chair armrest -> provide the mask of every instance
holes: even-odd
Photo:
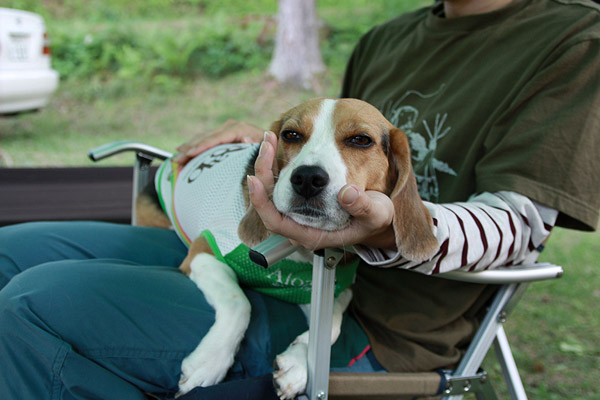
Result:
[[[96,162],[120,153],[127,152],[135,152],[135,163],[133,168],[132,189],[132,194],[131,221],[133,225],[137,225],[136,210],[136,198],[150,181],[150,165],[155,158],[163,161],[171,157],[173,154],[157,148],[140,142],[124,140],[120,141],[111,142],[93,149],[88,152],[88,156],[92,161]]]
[[[536,263],[533,264],[499,268],[491,270],[473,272],[461,271],[453,271],[440,274],[435,276],[447,279],[474,283],[491,284],[503,284],[520,283],[559,278],[564,274],[562,267],[548,263]],[[288,240],[279,235],[274,235],[250,250],[250,258],[257,264],[265,268],[267,268],[297,250]],[[353,250],[349,247],[348,252]]]
[[[472,283],[491,284],[502,284],[521,283],[560,278],[563,273],[562,267],[548,263],[535,263],[535,264],[506,267],[489,270],[473,272],[461,271],[453,271],[436,275],[442,278]]]
[[[156,158],[162,160],[169,158],[174,154],[143,143],[134,141],[122,140],[124,141],[117,141],[106,144],[93,149],[88,152],[88,156],[92,161],[96,162],[122,152],[132,151],[150,158]]]

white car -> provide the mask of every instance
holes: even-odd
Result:
[[[40,15],[30,12],[5,8],[0,8],[0,114],[9,114],[38,109],[46,105],[50,97],[57,87],[59,78],[57,72],[51,68],[49,41],[44,21]]]

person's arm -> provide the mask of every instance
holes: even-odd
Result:
[[[354,246],[361,258],[371,265],[382,267],[400,267],[430,274],[459,269],[477,270],[534,261],[537,256],[539,247],[545,242],[556,220],[558,212],[535,203],[524,196],[511,192],[483,193],[464,203],[441,204],[425,203],[433,218],[434,232],[440,246],[438,251],[432,259],[422,263],[412,262],[403,258],[391,244],[394,240],[392,223],[393,205],[390,199],[382,193],[356,190],[349,200],[347,185],[341,189],[338,198],[342,206],[354,217],[350,226],[340,231],[330,232],[300,225],[279,213],[268,196],[274,182],[272,166],[277,141],[273,134],[268,134],[256,163],[256,175],[248,178],[252,204],[269,230],[289,238],[295,244],[312,250],[330,247]]]
[[[397,252],[358,245],[355,248],[361,258],[371,265],[383,267],[397,267],[409,269],[428,274],[436,274],[460,269],[468,271],[475,271],[505,266],[534,262],[541,248],[549,236],[558,215],[557,211],[534,202],[522,195],[507,191],[494,193],[484,193],[473,197],[468,202],[444,204],[425,203],[433,219],[435,235],[440,247],[434,258],[424,262],[413,262],[404,258]]]

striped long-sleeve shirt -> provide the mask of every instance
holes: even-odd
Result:
[[[440,248],[432,258],[424,262],[416,262],[405,259],[397,252],[357,246],[356,250],[360,257],[372,266],[404,268],[427,274],[434,274],[457,270],[475,271],[534,262],[549,235],[558,215],[558,211],[539,204],[517,193],[505,191],[494,193],[484,193],[474,196],[468,202],[444,204],[425,203],[433,219],[434,232]]]

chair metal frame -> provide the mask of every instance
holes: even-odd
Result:
[[[172,153],[167,152],[152,146],[136,141],[123,140],[109,143],[93,149],[88,152],[88,156],[92,161],[97,162],[115,155],[126,152],[135,152],[135,161],[132,180],[133,184],[132,189],[132,209],[131,221],[132,225],[137,225],[135,206],[136,200],[138,195],[148,183],[150,178],[149,172],[151,163],[155,159],[163,161],[172,156]]]
[[[497,285],[498,289],[491,301],[479,328],[456,369],[452,371],[413,374],[399,373],[372,374],[330,373],[330,340],[334,294],[335,268],[344,253],[341,249],[326,249],[315,254],[313,261],[313,285],[309,334],[308,363],[308,381],[307,394],[300,397],[312,400],[325,400],[329,398],[352,399],[392,399],[401,396],[427,396],[442,395],[446,399],[458,400],[466,394],[473,393],[480,399],[497,399],[486,372],[481,369],[481,365],[490,347],[494,347],[511,399],[523,400],[527,398],[524,387],[509,345],[503,324],[531,282],[559,278],[564,272],[560,266],[546,263],[476,272],[455,271],[438,275],[443,278],[468,282]],[[136,225],[135,204],[137,196],[149,181],[149,166],[154,159],[164,160],[171,157],[170,153],[139,142],[129,141],[118,141],[91,150],[87,155],[95,162],[119,153],[133,151],[136,155],[133,176],[132,224]],[[255,262],[267,267],[295,250],[285,238],[274,236],[253,249],[251,256]]]
[[[308,356],[309,383],[307,390],[307,398],[311,400],[323,400],[328,398],[329,394],[336,398],[367,398],[375,392],[378,398],[394,398],[399,395],[444,395],[446,399],[456,400],[468,393],[475,393],[478,399],[497,399],[495,393],[491,386],[486,372],[481,370],[481,365],[490,348],[493,344],[511,399],[523,399],[527,398],[503,325],[527,288],[530,282],[559,278],[563,273],[563,269],[558,266],[546,263],[477,272],[464,272],[458,271],[437,275],[443,278],[468,282],[497,285],[498,289],[492,299],[480,326],[456,369],[439,374],[433,373],[428,377],[417,374],[418,379],[428,378],[440,383],[438,391],[431,393],[419,393],[403,390],[401,384],[406,382],[411,374],[370,374],[369,380],[359,380],[359,384],[353,386],[351,382],[357,378],[356,374],[338,373],[329,374],[331,318],[333,303],[333,291],[335,275],[335,267],[344,253],[337,249],[326,249],[322,254],[315,254],[313,264],[313,290],[311,300],[311,311]],[[381,387],[393,385],[397,379],[397,389],[391,393],[381,393]],[[330,391],[329,384],[335,385],[336,390]]]

